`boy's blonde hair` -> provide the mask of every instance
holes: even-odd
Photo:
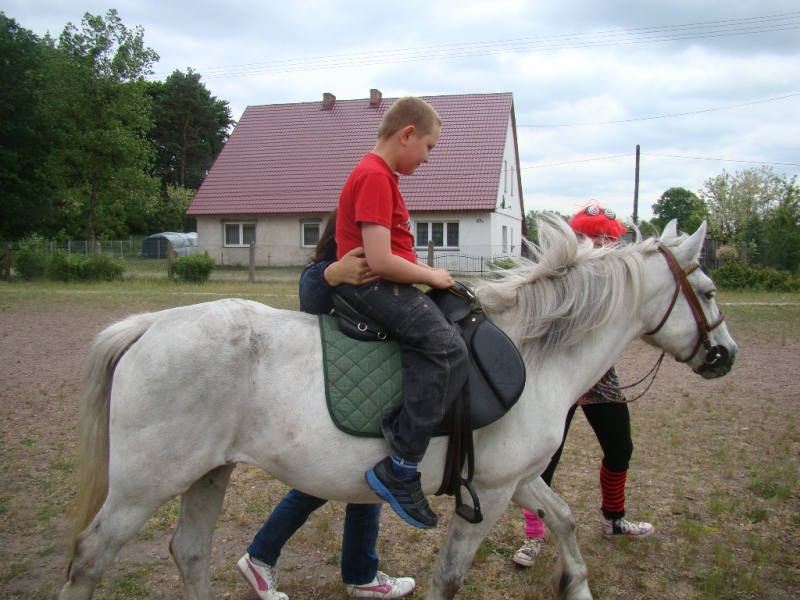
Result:
[[[415,97],[404,97],[397,100],[385,113],[378,130],[379,139],[387,138],[403,128],[410,125],[414,126],[418,135],[426,135],[432,132],[435,127],[441,126],[442,120],[434,108],[422,99]]]

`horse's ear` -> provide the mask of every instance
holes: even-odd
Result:
[[[677,219],[672,219],[665,227],[660,237],[661,240],[664,241],[671,239],[677,236]]]
[[[701,252],[706,235],[707,229],[707,222],[704,220],[696,232],[683,241],[679,247],[674,252],[679,264],[684,266],[697,260]],[[669,223],[671,225],[676,222],[674,220]]]

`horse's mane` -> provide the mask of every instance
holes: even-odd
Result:
[[[547,351],[576,344],[589,332],[605,324],[617,311],[624,310],[638,314],[641,302],[641,283],[644,257],[657,251],[656,238],[643,239],[637,229],[635,242],[628,244],[620,244],[594,249],[591,239],[580,240],[562,218],[547,215],[537,221],[539,245],[527,244],[533,259],[516,259],[516,266],[496,273],[494,278],[485,279],[476,285],[476,292],[488,317],[501,320],[512,329],[506,333],[518,343],[523,354]],[[668,237],[660,241],[668,246],[677,246],[686,236]],[[626,286],[630,286],[634,306],[623,306]]]

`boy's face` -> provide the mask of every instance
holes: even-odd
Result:
[[[404,175],[411,175],[420,164],[428,162],[430,152],[439,140],[440,132],[440,126],[437,125],[432,132],[424,135],[418,135],[413,127],[406,128],[401,135],[405,150],[402,155],[398,160],[396,167],[396,171]]]

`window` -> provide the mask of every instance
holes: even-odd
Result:
[[[459,246],[459,222],[416,222],[416,247],[427,247],[430,240],[434,241],[434,247],[441,248],[453,248]]]
[[[250,223],[224,223],[224,246],[247,246],[256,239],[255,232],[256,224],[252,222]]]
[[[315,247],[319,241],[320,233],[320,223],[316,222],[311,222],[307,223],[302,223],[302,247]]]

